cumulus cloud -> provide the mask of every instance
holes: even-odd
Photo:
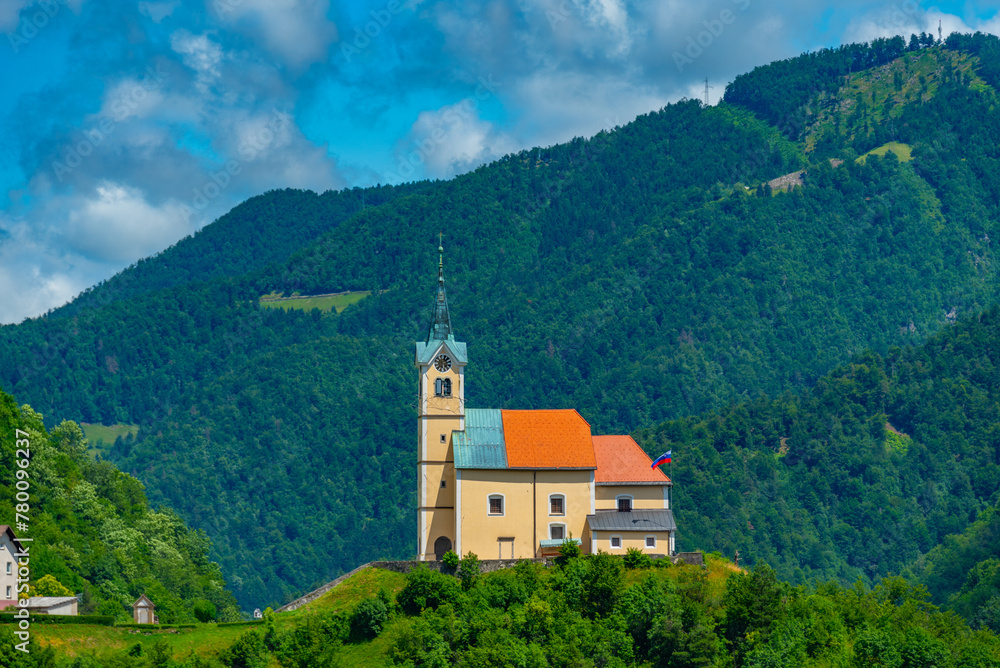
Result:
[[[0,5],[0,32],[10,32],[14,30],[18,27],[20,20],[20,14],[21,10],[33,4],[34,0],[4,0]]]
[[[912,1],[883,7],[870,12],[859,15],[850,22],[844,35],[846,42],[867,42],[877,38],[900,35],[907,39],[909,35],[924,32],[938,36],[939,21],[944,38],[953,32],[974,32],[979,26],[973,27],[968,25],[959,17],[941,12],[936,8],[925,10],[917,3]]]
[[[16,91],[0,130],[4,163],[17,166],[0,173],[6,203],[0,211],[0,288],[12,296],[0,305],[0,322],[39,313],[144,255],[152,254],[219,216],[245,198],[273,188],[300,187],[314,190],[455,175],[510,152],[594,134],[684,97],[701,97],[706,76],[716,103],[729,80],[752,67],[823,46],[920,31],[980,29],[997,33],[1000,16],[980,20],[970,10],[958,17],[906,1],[843,0],[838,3],[659,0],[492,0],[483,4],[449,0],[410,0],[386,22],[372,18],[389,0],[378,0],[364,9],[340,0],[143,0],[133,4],[53,0],[70,10],[33,38],[31,56],[11,59],[12,76],[31,85]],[[0,0],[0,32],[12,29],[39,4],[37,0]],[[349,60],[341,47],[377,23]],[[32,70],[39,63],[66,54],[64,61],[41,73]],[[11,250],[28,251],[30,262]],[[481,81],[493,82],[483,95]]]
[[[424,111],[419,114],[411,129],[410,135],[402,144],[398,152],[399,175],[404,181],[422,166],[425,174],[437,178],[447,178],[518,149],[518,143],[502,133],[491,123],[480,118],[478,99],[471,96],[457,103],[445,106],[433,111]]]
[[[153,22],[158,24],[171,15],[180,5],[180,0],[172,0],[170,1],[142,1],[138,3],[138,7],[141,14],[150,18]]]
[[[196,73],[196,86],[201,93],[208,93],[209,86],[217,80],[222,72],[220,66],[223,56],[222,48],[210,39],[207,34],[194,35],[186,30],[179,30],[171,36],[171,46],[173,50],[182,56],[183,63]]]
[[[122,263],[153,254],[193,231],[186,223],[178,203],[170,202],[154,207],[139,190],[122,184],[106,182],[98,186],[93,194],[74,203],[65,228],[65,233],[74,250],[91,259],[99,261]]]
[[[244,32],[261,43],[272,53],[281,57],[287,65],[298,67],[325,59],[330,45],[338,38],[337,26],[326,17],[330,8],[328,0],[207,0],[206,2],[230,28]]]

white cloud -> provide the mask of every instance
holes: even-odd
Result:
[[[852,20],[845,31],[843,39],[844,43],[870,41],[876,38],[901,35],[908,39],[910,34],[928,33],[937,38],[939,23],[944,38],[953,32],[967,33],[979,31],[1000,35],[1000,13],[987,20],[973,20],[971,24],[956,16],[942,12],[935,7],[925,11],[915,5],[911,10],[911,2],[894,5],[861,15]]]
[[[189,68],[196,72],[196,88],[203,94],[208,94],[210,86],[218,79],[221,73],[220,63],[223,59],[223,53],[221,47],[210,39],[207,34],[194,35],[185,30],[179,30],[171,35],[171,46],[174,51],[182,56],[183,63]]]
[[[329,0],[206,0],[206,6],[232,28],[245,33],[259,42],[269,51],[282,57],[289,66],[298,67],[326,59],[329,46],[339,37],[335,24],[326,17],[329,7]]]
[[[157,207],[148,202],[142,192],[135,188],[116,183],[106,182],[97,187],[95,192],[75,204],[68,217],[65,233],[73,248],[86,257],[105,262],[126,262],[155,253],[194,231],[186,221],[178,202],[173,202]]]
[[[142,1],[138,3],[140,13],[148,17],[158,24],[165,18],[171,16],[174,11],[180,4],[180,0],[171,0],[169,1]]]
[[[0,32],[12,32],[18,27],[20,19],[20,11],[29,5],[33,4],[34,0],[3,0],[0,4]]]
[[[423,164],[424,175],[436,178],[449,177],[518,149],[518,144],[509,137],[498,131],[493,124],[480,118],[476,98],[468,98],[457,103],[432,111],[422,111],[411,128],[410,134],[399,150],[399,177],[405,180]]]

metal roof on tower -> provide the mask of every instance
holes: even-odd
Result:
[[[428,335],[426,342],[417,342],[415,364],[420,365],[427,365],[438,353],[442,345],[446,346],[458,364],[467,364],[467,352],[465,343],[456,341],[452,330],[452,326],[443,276],[443,246],[439,245],[438,285]]]

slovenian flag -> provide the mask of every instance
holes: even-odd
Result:
[[[665,463],[671,463],[671,452],[669,449],[667,452],[655,459],[651,465],[651,468],[655,468],[659,465]]]

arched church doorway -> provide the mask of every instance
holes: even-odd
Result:
[[[435,559],[439,561],[442,559],[445,553],[452,549],[452,542],[448,537],[442,536],[435,539],[434,545]]]

